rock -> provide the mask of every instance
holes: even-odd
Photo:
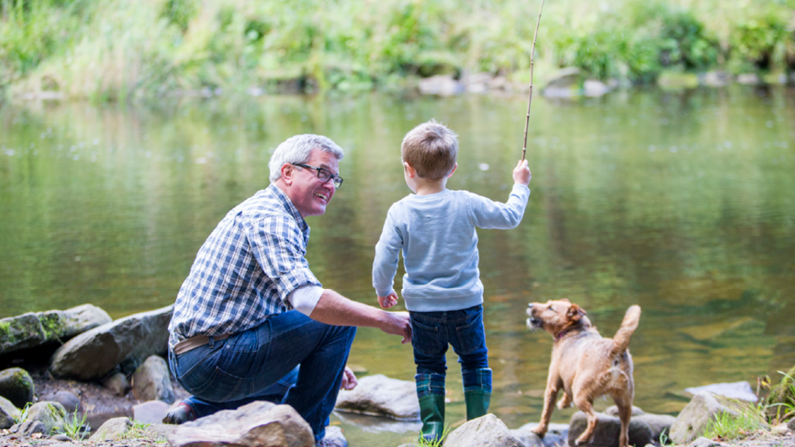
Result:
[[[134,416],[133,405],[129,400],[116,398],[111,400],[105,399],[87,400],[83,402],[85,408],[86,420],[86,424],[92,427],[99,427],[107,421],[114,418],[125,417],[131,418]]]
[[[680,413],[671,428],[669,437],[675,444],[684,444],[692,442],[704,432],[710,420],[714,419],[719,413],[726,413],[734,417],[738,417],[744,412],[749,413],[755,410],[753,404],[743,401],[720,396],[707,392],[702,392],[695,395],[691,401]]]
[[[18,434],[30,437],[31,436],[36,433],[43,434],[51,432],[46,428],[44,423],[40,421],[25,421],[19,424],[16,424],[9,429],[9,432]]]
[[[596,427],[590,442],[584,445],[591,447],[617,447],[619,442],[621,423],[618,417],[614,417],[601,413],[596,413],[598,418]],[[635,418],[631,418],[629,428],[629,444],[637,446],[644,446],[653,442],[652,431],[648,424]],[[587,420],[586,416],[582,411],[578,411],[571,418],[568,436],[568,443],[575,446],[575,441],[585,430],[587,426]]]
[[[379,374],[365,377],[359,380],[358,386],[353,391],[341,390],[338,396],[335,408],[340,411],[348,411],[363,414],[384,416],[399,420],[418,420],[420,413],[419,404],[416,392],[416,386],[414,382],[394,379]]]
[[[95,306],[87,304],[65,310],[55,310],[33,313],[28,313],[15,317],[0,319],[0,354],[4,354],[41,345],[50,342],[63,342],[81,333],[112,321],[106,312]]]
[[[16,419],[20,417],[20,412],[13,403],[6,399],[0,396],[0,429],[5,429],[9,428],[14,425]]]
[[[604,414],[615,417],[618,417],[618,406],[614,405],[607,408],[604,412]],[[643,410],[636,406],[632,406],[632,410],[631,415],[632,418],[647,414]]]
[[[455,80],[452,75],[437,75],[427,78],[421,79],[419,82],[419,89],[421,94],[428,95],[450,96],[462,93],[464,92],[465,88],[463,84]]]
[[[470,93],[484,93],[489,90],[489,85],[492,79],[491,74],[487,73],[476,73],[465,76],[461,79],[461,83],[465,86],[466,91]]]
[[[10,401],[18,408],[23,408],[29,402],[33,402],[34,392],[34,383],[29,373],[23,368],[10,368],[0,371],[0,396],[4,397]]]
[[[757,397],[748,381],[739,381],[741,382],[729,383],[723,383],[713,384],[697,387],[686,388],[685,391],[691,394],[695,395],[701,392],[708,392],[727,397],[753,402],[757,402]]]
[[[599,97],[605,95],[612,89],[602,82],[597,80],[590,79],[583,82],[583,94],[588,97]]]
[[[45,425],[45,433],[51,433],[56,427],[61,428],[64,426],[67,413],[65,409],[60,403],[56,402],[41,401],[29,407],[24,422],[29,422],[38,421]]]
[[[663,433],[670,433],[671,428],[676,420],[676,417],[669,415],[645,414],[636,417],[632,417],[632,420],[638,420],[646,423],[652,429],[652,440],[658,441]]]
[[[787,425],[788,429],[795,431],[795,418],[788,420]]]
[[[98,442],[117,439],[126,433],[133,425],[129,418],[123,417],[111,419],[102,424],[89,439],[89,442]]]
[[[169,368],[165,360],[161,357],[153,355],[146,359],[142,365],[137,369],[133,376],[132,383],[133,393],[137,399],[141,401],[160,400],[169,404],[173,403],[175,399],[174,392],[171,382]]]
[[[528,423],[515,430],[511,430],[512,434],[523,443],[525,447],[553,447],[566,445],[568,438],[569,424],[559,424],[553,423],[549,424],[547,432],[543,438],[540,437],[531,431],[539,425],[538,423]]]
[[[203,447],[235,445],[241,447],[257,446],[266,447],[286,446],[295,447],[315,447],[314,437],[311,428],[290,405],[277,405],[262,401],[257,401],[234,410],[226,410],[180,425],[176,431],[167,438],[172,447],[204,446]]]
[[[50,440],[65,442],[71,442],[75,441],[71,438],[63,434],[57,434],[49,437]]]
[[[523,447],[522,442],[515,437],[504,423],[492,414],[488,414],[482,417],[468,421],[460,427],[448,435],[442,446],[455,447]]]
[[[348,443],[340,427],[333,426],[329,426],[325,428],[325,434],[323,440],[327,443],[326,445],[337,447],[348,447]]]
[[[126,375],[120,372],[117,372],[108,377],[105,381],[101,382],[103,386],[111,391],[116,395],[120,397],[124,397],[128,393],[131,388],[131,385],[126,376]]]
[[[547,83],[545,89],[550,87],[561,88],[567,88],[578,87],[581,82],[581,71],[575,67],[568,67],[562,69],[555,73]]]
[[[82,412],[83,409],[80,398],[74,393],[66,390],[60,390],[48,393],[39,397],[41,401],[47,401],[58,402],[66,409],[68,413]]]
[[[151,424],[160,423],[166,415],[170,407],[168,404],[160,400],[153,400],[134,406],[133,408],[134,420],[144,423]]]
[[[159,423],[154,423],[145,428],[145,432],[149,434],[154,438],[160,438],[164,439],[176,432],[176,430],[180,427],[176,425],[167,424],[163,424],[158,422]]]
[[[141,362],[151,355],[166,353],[168,334],[167,328],[173,309],[173,305],[161,309],[132,315],[98,327],[77,336],[59,348],[52,357],[50,364],[50,371],[56,378],[69,378],[87,381],[102,378],[128,357]]]
[[[721,445],[721,444],[714,441],[705,437],[700,437],[696,439],[690,444],[689,443],[689,447],[716,447]]]
[[[710,71],[699,75],[699,83],[703,85],[714,87],[722,87],[728,85],[731,79],[730,75],[728,73],[721,71]]]
[[[745,74],[739,74],[736,79],[737,82],[741,84],[752,85],[756,85],[761,83],[761,80],[757,74],[753,73],[747,73]]]

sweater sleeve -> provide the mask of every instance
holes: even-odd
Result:
[[[530,190],[527,186],[519,184],[514,184],[508,201],[505,203],[496,202],[476,194],[470,193],[470,208],[475,225],[480,228],[487,229],[509,229],[514,228],[519,225],[523,216],[528,200],[530,194]]]
[[[378,296],[387,296],[393,291],[394,277],[396,273],[399,259],[399,253],[403,246],[403,238],[397,227],[393,214],[394,205],[389,211],[379,240],[375,248],[375,256],[372,273],[373,279],[373,285]]]

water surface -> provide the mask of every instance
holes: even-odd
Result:
[[[684,387],[747,380],[793,366],[795,358],[795,90],[782,88],[734,88],[685,91],[623,91],[602,98],[568,102],[534,100],[528,155],[533,176],[530,201],[522,224],[512,231],[480,231],[480,267],[485,290],[485,321],[495,384],[491,410],[513,428],[538,419],[552,341],[548,334],[527,332],[524,311],[528,302],[566,297],[582,306],[603,335],[613,335],[627,307],[638,303],[644,311],[630,348],[635,360],[636,404],[649,412],[676,413],[687,403]],[[324,216],[310,218],[309,264],[323,284],[355,300],[376,305],[369,275],[375,246],[389,205],[407,194],[398,157],[401,137],[417,123],[436,117],[460,134],[459,168],[447,186],[505,201],[511,187],[510,173],[520,155],[526,98],[520,97],[461,96],[446,99],[408,98],[374,94],[357,97],[267,97],[243,101],[199,100],[145,107],[97,107],[81,104],[18,104],[0,106],[0,317],[91,302],[118,317],[171,304],[201,243],[229,209],[267,185],[269,155],[279,142],[297,133],[319,133],[331,137],[347,151],[340,168],[345,181]],[[371,372],[413,381],[412,350],[374,329],[359,330],[349,362]],[[335,416],[353,445],[396,445],[414,438],[414,433],[371,433]],[[457,427],[465,414],[459,367],[450,354],[448,420]],[[554,421],[566,422],[573,410],[554,412]]]

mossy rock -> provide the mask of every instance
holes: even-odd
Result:
[[[15,317],[0,319],[0,354],[3,354],[36,347],[46,343],[62,343],[79,334],[104,324],[110,323],[112,320],[104,310],[90,304],[86,304],[65,310],[52,310],[34,313],[28,313]]]
[[[13,367],[0,371],[0,396],[5,397],[18,408],[23,408],[29,402],[33,401],[35,386],[30,374],[25,369]]]
[[[787,375],[782,377],[780,382],[772,387],[766,401],[768,417],[772,420],[778,419],[786,413],[787,409],[786,405],[791,405],[795,406],[795,376],[795,365],[787,373]]]

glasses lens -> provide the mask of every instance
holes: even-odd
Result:
[[[339,188],[343,182],[343,180],[341,177],[337,176],[335,176],[333,180],[333,183],[336,188]]]
[[[319,179],[323,181],[327,181],[331,178],[332,174],[331,172],[323,168],[318,168],[317,173]]]

